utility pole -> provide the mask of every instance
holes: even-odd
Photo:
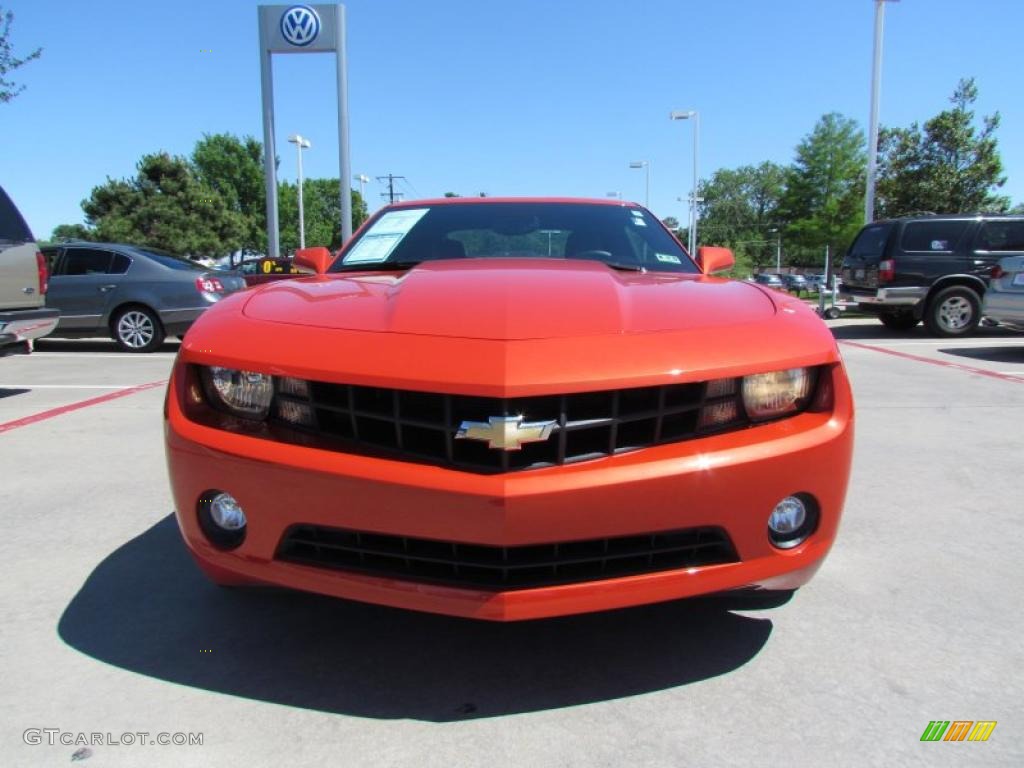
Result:
[[[399,192],[396,192],[394,188],[394,180],[399,179],[405,180],[405,176],[397,176],[389,173],[385,176],[380,176],[376,177],[378,181],[382,183],[386,180],[388,185],[388,191],[385,193],[381,193],[381,197],[387,197],[390,205],[396,201],[396,197],[400,199],[403,193]]]

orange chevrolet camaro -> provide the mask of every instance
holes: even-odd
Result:
[[[645,208],[610,200],[457,198],[395,204],[374,215],[334,258],[323,247],[301,250],[295,261],[318,273],[231,295],[208,310],[188,331],[173,370],[165,410],[167,456],[178,524],[199,567],[219,585],[272,584],[390,606],[490,620],[519,620],[602,610],[742,588],[793,589],[811,579],[836,538],[850,472],[854,403],[836,343],[824,323],[800,300],[759,286],[710,276],[734,263],[727,249],[701,247],[696,261]]]

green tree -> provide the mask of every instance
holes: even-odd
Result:
[[[74,224],[62,224],[55,227],[50,238],[51,242],[59,242],[67,240],[81,240],[92,241],[96,239],[96,234],[94,230],[82,224],[76,223]]]
[[[37,48],[23,58],[18,58],[13,52],[10,40],[10,31],[14,16],[12,11],[4,11],[0,6],[0,103],[9,102],[25,89],[24,85],[20,86],[7,79],[7,75],[27,63],[40,57],[42,52],[42,48]]]
[[[774,262],[774,235],[770,231],[777,225],[779,204],[783,193],[786,172],[783,167],[771,162],[764,162],[757,166],[746,165],[736,169],[720,169],[700,185],[700,195],[704,200],[699,204],[700,218],[698,232],[701,242],[731,247],[737,259],[736,273],[748,274],[754,268]]]
[[[303,179],[303,202],[306,245],[311,246],[323,245],[333,250],[341,247],[339,179]],[[279,199],[280,241],[282,254],[291,252],[299,247],[298,224],[298,190],[296,184],[285,182],[279,185]],[[350,190],[352,197],[353,229],[358,228],[367,217],[367,208],[358,191]]]
[[[981,130],[976,130],[974,112],[971,108],[977,98],[977,89],[973,78],[960,80],[950,100],[953,106],[925,122],[923,129],[915,122],[908,128],[883,128],[879,135],[879,174],[877,186],[877,211],[880,217],[893,217],[917,211],[932,211],[938,213],[954,213],[983,211],[1005,211],[1009,206],[1009,199],[994,192],[1006,182],[995,135],[1001,119],[998,112],[982,118]]]
[[[779,205],[779,217],[785,224],[784,238],[790,263],[817,264],[822,261],[823,250],[827,245],[833,254],[841,253],[852,240],[863,224],[863,200],[865,187],[866,141],[856,122],[837,113],[828,113],[821,117],[812,131],[797,145],[795,162],[786,172],[786,188]]]
[[[217,192],[231,211],[239,215],[244,223],[239,249],[253,253],[264,253],[266,249],[266,200],[264,178],[264,159],[262,143],[250,136],[240,138],[228,133],[220,134],[205,134],[195,147],[191,159],[198,181]]]
[[[144,156],[138,164],[138,172],[135,178],[118,180],[108,179],[106,183],[93,189],[89,198],[81,203],[88,223],[94,230],[98,240],[129,243],[162,248],[175,253],[196,256],[219,256],[239,249],[246,230],[244,218],[229,206],[217,191],[203,183],[185,158],[156,153]]]

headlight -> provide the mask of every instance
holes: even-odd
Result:
[[[207,396],[213,400],[214,404],[234,415],[252,419],[262,419],[267,416],[273,395],[273,385],[271,376],[253,372],[212,366],[202,368],[202,377]]]
[[[798,411],[805,407],[810,397],[813,380],[812,371],[805,367],[748,376],[744,377],[742,387],[743,402],[748,415],[754,421],[769,419]]]

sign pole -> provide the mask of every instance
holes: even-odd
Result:
[[[349,143],[347,49],[345,7],[339,3],[336,15],[336,71],[338,95],[339,176],[340,186],[340,202],[342,243],[348,242],[352,235],[352,199],[349,181],[351,174]]]
[[[277,187],[273,95],[272,55],[265,42],[267,38],[264,28],[264,14],[259,14],[262,105],[265,188],[266,200],[267,256],[278,259],[280,255]]]

